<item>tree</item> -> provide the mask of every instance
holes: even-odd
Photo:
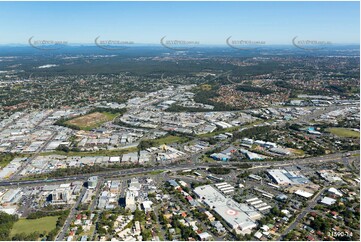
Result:
[[[143,229],[141,233],[141,234],[143,238],[143,240],[148,241],[150,241],[152,236],[151,231],[148,229]]]
[[[56,150],[66,152],[66,153],[70,151],[69,147],[68,147],[65,145],[62,144],[60,145],[56,148]]]
[[[80,224],[78,227],[77,225],[77,233],[80,234],[84,232],[83,228]]]
[[[18,217],[14,215],[10,215],[6,213],[2,212],[0,212],[0,239],[1,241],[10,240],[9,236],[10,234],[10,230],[12,229],[13,225],[18,219]]]

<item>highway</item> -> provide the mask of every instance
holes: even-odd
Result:
[[[18,186],[41,185],[52,183],[69,182],[79,180],[85,181],[88,177],[95,175],[104,178],[109,178],[130,175],[140,174],[154,171],[169,170],[176,171],[184,169],[191,169],[204,168],[209,166],[209,163],[204,163],[200,162],[196,163],[190,163],[163,165],[155,167],[142,167],[138,168],[110,170],[92,173],[75,175],[71,176],[50,179],[28,180],[16,180],[0,181],[0,186],[6,187],[7,186]],[[316,157],[278,161],[268,161],[262,162],[258,161],[252,162],[222,162],[217,164],[219,164],[231,166],[235,164],[249,164],[255,167],[249,168],[250,169],[261,169],[273,166],[274,167],[279,167],[283,166],[292,165],[317,164],[327,162],[343,162],[346,160],[350,161],[351,160],[360,158],[351,155],[353,154],[358,154],[360,151],[349,152],[351,156],[345,158],[345,153],[338,153]]]
[[[116,170],[87,174],[75,176],[70,176],[61,178],[51,179],[45,179],[30,181],[19,180],[19,175],[24,168],[37,156],[56,135],[56,131],[49,140],[30,158],[25,162],[22,166],[9,180],[0,182],[0,186],[26,185],[37,184],[66,181],[83,180],[87,178],[92,175],[96,175],[106,177],[110,177],[122,175],[142,173],[149,171],[168,169],[197,168],[196,165],[208,165],[205,163],[201,163],[200,159],[199,159],[202,154],[208,150],[220,147],[223,147],[226,143],[220,142],[210,148],[205,150],[201,153],[195,154],[190,154],[186,156],[180,158],[180,160],[189,159],[191,164],[178,165],[174,167],[168,166],[159,166],[155,168],[140,168],[138,169]],[[272,166],[282,166],[303,164],[319,162],[333,161],[334,159],[339,160],[343,156],[342,153],[338,153],[330,155],[302,159],[298,159],[281,161],[247,162],[239,162],[242,164],[250,164],[255,167],[252,169],[265,168]],[[330,107],[316,111],[317,115],[306,115],[302,118],[304,119],[306,118],[311,119],[321,114],[329,111],[334,110],[335,107]],[[226,74],[228,73],[223,73],[219,76]],[[230,162],[227,164],[236,164]],[[348,152],[353,154],[356,152]],[[259,164],[257,168],[257,163]]]
[[[167,165],[155,167],[125,169],[119,170],[114,170],[98,172],[78,175],[59,178],[47,179],[32,180],[2,181],[0,182],[0,186],[11,186],[32,185],[52,183],[64,182],[80,180],[84,180],[91,176],[95,176],[94,175],[105,178],[110,178],[116,176],[132,175],[137,174],[163,170],[172,170],[193,169],[198,167],[191,164],[181,164],[179,165]]]

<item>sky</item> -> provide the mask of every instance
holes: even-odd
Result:
[[[161,38],[165,36],[171,40],[197,41],[201,44],[225,44],[226,39],[231,36],[233,40],[240,40],[263,41],[267,44],[291,44],[292,39],[297,35],[299,39],[308,40],[329,41],[336,44],[358,44],[360,40],[360,9],[359,2],[0,2],[0,44],[26,44],[29,38],[40,40],[65,41],[70,44],[75,43],[94,43],[94,39],[99,36],[103,40],[131,41],[135,43],[151,44],[159,44]]]

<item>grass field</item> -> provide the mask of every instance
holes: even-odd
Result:
[[[358,138],[360,137],[360,133],[356,131],[350,130],[352,129],[342,128],[329,128],[325,130],[335,135],[342,137]]]
[[[152,171],[145,174],[153,175],[157,175],[160,174],[164,172],[164,170],[160,170],[158,171]]]
[[[112,150],[104,150],[84,152],[83,151],[79,152],[69,151],[70,152],[58,151],[44,152],[39,154],[44,156],[48,155],[51,155],[58,154],[56,155],[75,156],[115,156],[127,153],[139,151],[137,147],[133,147],[121,148],[120,146],[120,148]]]
[[[152,140],[153,141],[155,146],[159,146],[164,144],[179,143],[185,142],[189,140],[188,138],[184,137],[175,136],[171,135],[169,135],[167,136]]]
[[[201,157],[202,161],[203,161],[207,163],[215,163],[216,161],[212,158],[209,157],[205,155]]]
[[[66,125],[79,127],[80,129],[85,130],[90,130],[98,127],[102,124],[104,123],[112,120],[118,116],[118,114],[109,113],[105,112],[99,113],[101,112],[96,112],[88,114],[72,119],[65,122]]]
[[[43,218],[35,219],[24,219],[22,218],[17,221],[14,225],[11,231],[11,236],[16,235],[14,234],[21,233],[30,234],[36,231],[40,233],[45,232],[43,231],[49,232],[55,228],[58,217],[59,216],[48,216]]]
[[[8,165],[14,157],[13,155],[9,154],[0,154],[0,168],[2,168]]]

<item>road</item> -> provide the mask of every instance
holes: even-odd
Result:
[[[20,119],[26,115],[27,113],[25,112],[22,114],[17,118],[11,122],[7,123],[7,124],[0,128],[0,133],[4,131],[4,130],[8,128],[16,122],[14,121],[16,121]]]
[[[55,137],[58,133],[57,131],[47,128],[42,127],[40,126],[48,117],[54,113],[54,111],[51,111],[51,112],[44,116],[40,121],[36,123],[32,131],[33,132],[42,128],[43,130],[47,130],[53,133],[52,135],[31,157],[26,160],[17,171],[17,172],[12,175],[10,179],[16,180],[21,172],[27,165],[31,163],[32,160],[36,158],[39,154]],[[18,119],[24,116],[26,114],[22,114]],[[14,123],[10,123],[8,126]],[[1,133],[4,130],[0,130]]]
[[[31,163],[31,161],[35,159],[38,155],[49,143],[57,134],[57,132],[52,130],[53,134],[46,142],[32,157],[27,160],[9,180],[14,180],[15,182],[18,178],[19,180],[19,175],[23,170],[26,166],[26,165]],[[211,149],[220,148],[218,147],[222,147],[226,144],[224,142],[220,142],[215,145],[210,147],[202,152],[202,154],[194,154],[189,154],[178,159],[181,160],[188,159],[194,164],[199,164],[199,162],[201,155],[207,151]],[[301,118],[303,121],[310,120],[322,114],[336,109],[337,107],[331,106],[333,107],[329,107],[322,109],[318,110],[315,112],[311,114],[307,115],[305,115]],[[218,75],[215,79],[223,75],[228,74],[228,72],[226,72]],[[287,122],[285,121],[281,123],[276,124],[279,125],[286,124]],[[4,186],[5,184],[0,183],[0,186]],[[246,163],[251,163],[253,164],[255,162],[248,162]],[[68,179],[74,179],[74,177],[72,177]],[[41,124],[42,120],[37,125]],[[284,163],[283,166],[285,165]]]
[[[196,169],[198,166],[190,164],[178,164],[180,165],[169,166],[167,165],[155,167],[125,169],[119,170],[111,170],[99,172],[85,174],[81,174],[73,176],[69,176],[60,178],[48,179],[31,180],[3,181],[0,182],[0,186],[9,186],[34,185],[39,184],[56,183],[74,181],[80,180],[84,180],[91,176],[95,175],[100,177],[107,178],[117,177],[127,175],[131,175],[145,173],[154,171],[169,170]]]
[[[41,147],[29,158],[25,161],[17,171],[17,172],[13,174],[9,180],[15,180],[19,178],[19,174],[24,170],[26,166],[32,162],[44,149],[58,134],[58,132],[56,131],[51,130],[53,133]]]
[[[84,180],[91,176],[96,175],[103,178],[108,178],[146,173],[148,172],[166,170],[177,171],[185,169],[191,169],[204,168],[210,165],[207,163],[192,163],[188,163],[165,165],[154,167],[147,167],[127,169],[102,171],[100,172],[84,174],[77,175],[51,179],[28,180],[6,181],[0,181],[0,186],[20,186],[39,185],[51,183],[69,182],[70,181]],[[292,165],[317,164],[327,162],[342,162],[346,159],[349,160],[358,159],[358,157],[353,156],[345,157],[345,153],[335,153],[337,154],[326,155],[318,157],[307,158],[303,159],[296,159],[280,161],[260,162],[261,161],[249,162],[237,162],[240,164],[260,165],[256,168],[278,167]],[[224,162],[220,164],[228,165],[237,164],[237,163],[233,162],[229,162],[225,163]],[[353,154],[358,154],[360,151],[347,152]]]
[[[326,187],[322,189],[309,201],[307,201],[307,207],[302,210],[302,211],[290,225],[285,230],[277,240],[278,241],[282,240],[284,236],[288,234],[291,231],[296,228],[297,224],[299,224],[302,219],[310,212],[312,211],[320,197],[326,189],[330,188],[328,187]]]
[[[287,124],[300,123],[308,123],[313,120],[320,117],[321,115],[334,111],[343,107],[353,106],[355,105],[340,105],[342,106],[336,105],[332,105],[334,106],[323,107],[314,111],[312,113],[301,116],[294,120],[283,120],[283,121],[278,123],[277,125],[279,126],[283,126]],[[312,106],[308,108],[315,108]]]
[[[284,236],[288,234],[291,231],[296,228],[297,224],[311,211],[316,204],[321,195],[326,189],[327,188],[324,188],[318,192],[311,200],[307,202],[308,204],[308,206],[302,210],[302,211],[296,218],[289,226],[281,235],[277,240],[282,240]]]
[[[67,234],[67,232],[74,217],[76,213],[78,207],[85,193],[87,188],[83,186],[79,196],[76,202],[71,209],[70,213],[65,222],[56,239],[54,240],[59,241],[64,241],[64,239]]]
[[[98,179],[97,185],[95,189],[94,198],[91,202],[89,208],[90,212],[94,212],[92,211],[95,209],[97,202],[98,197],[99,199],[99,195],[101,191],[101,188],[103,184],[103,179],[99,178]]]
[[[100,178],[98,178],[98,183],[96,188],[95,189],[95,194],[94,198],[91,202],[90,206],[89,207],[90,212],[93,213],[94,209],[95,210],[99,196],[100,193],[102,189],[101,189],[103,184],[103,180]],[[96,230],[94,229],[92,233],[89,237],[90,240],[93,240],[95,235]],[[95,222],[94,220],[94,226],[95,226],[99,218],[98,216]]]

